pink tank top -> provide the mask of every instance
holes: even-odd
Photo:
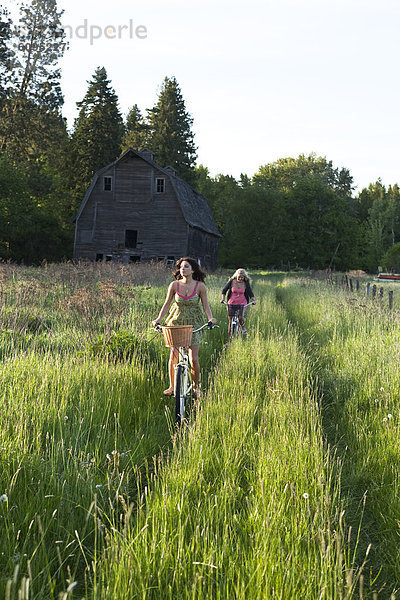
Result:
[[[245,288],[242,289],[238,288],[234,288],[232,285],[231,291],[231,295],[228,301],[228,304],[237,305],[243,305],[247,304],[247,301],[245,295]]]
[[[198,285],[198,281],[197,280],[193,291],[190,295],[186,296],[182,295],[179,291],[179,281],[178,279],[177,285],[177,289],[176,294],[181,298],[184,300],[187,300],[191,298],[196,294]]]

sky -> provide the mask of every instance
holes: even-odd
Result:
[[[65,100],[63,112],[71,129],[77,113],[76,102],[82,100],[96,67],[104,66],[119,98],[121,112],[124,116],[134,103],[144,112],[155,104],[164,76],[176,77],[188,110],[194,120],[193,130],[198,151],[198,163],[207,166],[212,176],[222,173],[240,177],[241,172],[251,176],[263,165],[284,157],[315,153],[332,161],[334,166],[349,169],[358,191],[380,178],[385,185],[400,183],[400,83],[399,70],[400,48],[400,1],[394,0],[112,0],[58,0],[58,7],[64,10],[62,21],[67,30],[70,47],[62,60],[62,84]]]

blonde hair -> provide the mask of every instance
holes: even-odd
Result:
[[[230,278],[230,280],[236,279],[239,276],[237,275],[242,275],[244,279],[245,282],[249,282],[250,284],[250,278],[248,274],[245,269],[241,268],[238,268],[235,272]]]

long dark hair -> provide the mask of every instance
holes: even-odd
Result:
[[[174,275],[175,279],[181,279],[182,277],[180,273],[180,267],[182,262],[184,261],[188,262],[191,266],[193,270],[193,274],[192,275],[193,279],[199,281],[204,282],[206,275],[198,263],[196,259],[188,257],[182,257],[177,261],[175,266],[176,268]]]

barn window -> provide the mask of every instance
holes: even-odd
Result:
[[[137,230],[131,230],[127,229],[125,232],[125,248],[136,248],[137,246]]]
[[[164,193],[165,191],[165,179],[163,178],[156,178],[156,192],[159,193]]]
[[[140,256],[138,255],[130,255],[130,258],[129,259],[131,263],[141,262],[140,261]]]
[[[97,253],[96,256],[96,261],[102,261],[103,259],[103,254],[101,253]]]
[[[105,176],[103,179],[103,184],[104,191],[112,191],[112,177],[108,176]]]

